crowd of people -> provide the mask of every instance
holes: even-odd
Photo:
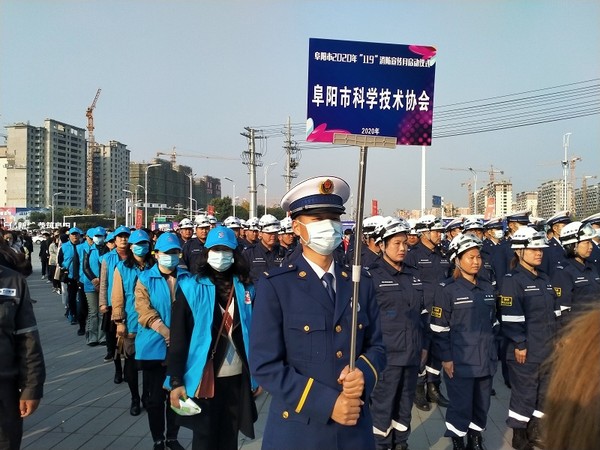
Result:
[[[573,348],[561,335],[600,302],[600,213],[575,222],[566,210],[542,222],[531,223],[526,211],[487,221],[470,217],[445,222],[429,214],[411,222],[401,218],[375,216],[364,219],[361,237],[341,227],[340,217],[351,192],[347,183],[337,177],[316,177],[300,183],[283,197],[282,206],[290,215],[282,220],[268,214],[245,221],[233,216],[219,222],[207,214],[181,220],[176,231],[94,227],[84,231],[76,227],[53,230],[40,245],[41,275],[62,298],[64,314],[88,346],[106,345],[105,362],[114,364],[114,383],[126,382],[130,391],[130,414],[137,417],[145,408],[155,449],[182,449],[177,439],[180,425],[193,430],[193,449],[236,449],[239,431],[253,439],[257,413],[254,399],[265,389],[273,396],[262,442],[265,449],[408,449],[412,407],[427,411],[435,404],[445,409],[445,433],[455,449],[484,450],[484,435],[498,361],[511,394],[506,423],[513,431],[512,448],[529,450],[535,447],[568,448],[568,441],[549,442],[548,412],[561,410],[547,390],[556,365],[566,356],[555,357],[555,348]],[[30,276],[32,249],[25,235],[4,230],[0,240],[0,264]],[[357,317],[355,361],[349,361],[353,313]],[[29,320],[28,343],[40,354],[38,334]],[[356,313],[352,309],[353,283],[361,280]],[[351,268],[360,238],[362,270]],[[44,379],[38,362],[38,383]],[[41,398],[41,386],[33,398]]]

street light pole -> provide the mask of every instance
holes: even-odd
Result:
[[[474,189],[473,196],[474,206],[473,211],[474,209],[474,215],[477,215],[477,173],[474,169],[470,168],[467,169],[472,172],[474,179]]]
[[[189,177],[190,181],[190,188],[189,207],[189,214],[190,220],[193,216],[192,211],[193,189],[193,172],[188,173],[190,174],[185,174]]]
[[[114,221],[114,227],[112,228],[116,229],[117,225],[117,204],[122,201],[124,200],[122,199],[117,199],[114,204],[114,214],[115,212]]]
[[[55,197],[64,193],[62,192],[57,192],[59,193],[54,193],[52,197],[52,228],[54,228],[55,214]]]
[[[267,212],[267,193],[268,187],[267,189],[268,183],[267,185],[268,170],[270,167],[277,164],[277,162],[274,162],[264,166],[264,213],[266,216]]]
[[[162,165],[158,164],[152,164],[145,167],[145,190],[144,188],[145,195],[144,200],[145,206],[144,204],[145,209],[144,214],[144,220],[145,228],[149,227],[148,226],[148,170],[153,167],[159,167]]]
[[[125,226],[128,227],[129,227],[129,198],[127,195],[125,198]],[[124,189],[123,188],[123,192],[127,193],[133,196],[132,191]]]
[[[235,192],[235,183],[233,179],[226,177],[224,177],[224,179],[229,181],[232,182],[232,189],[233,187],[232,194],[232,202],[233,212],[233,216],[236,217],[236,211]]]

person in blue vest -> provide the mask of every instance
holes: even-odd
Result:
[[[389,217],[376,230],[381,238],[382,254],[368,270],[372,277],[380,310],[381,324],[387,357],[387,365],[371,396],[371,410],[373,418],[373,432],[379,449],[407,450],[410,433],[411,413],[420,365],[425,361],[428,346],[425,342],[428,325],[428,313],[424,306],[422,284],[416,273],[416,269],[405,265],[404,261],[407,250],[407,236],[410,226],[402,219]]]
[[[508,342],[506,356],[512,388],[510,398],[507,425],[513,429],[512,447],[518,450],[532,450],[534,445],[540,445],[539,422],[544,416],[544,396],[549,376],[547,367],[542,364],[551,355],[558,329],[557,317],[560,316],[560,307],[551,285],[549,277],[538,269],[542,262],[543,249],[547,247],[546,233],[527,227],[521,227],[513,234],[511,243],[515,256],[513,260],[513,270],[506,275],[500,287],[500,300],[502,331]]]
[[[431,313],[430,327],[432,331],[432,350],[442,362],[450,401],[445,418],[446,428],[445,437],[451,437],[454,450],[465,449],[464,436],[467,436],[467,448],[471,450],[483,450],[482,432],[486,426],[492,388],[492,380],[496,370],[498,357],[494,336],[494,329],[498,324],[496,316],[496,299],[494,289],[488,281],[479,277],[482,262],[480,254],[482,243],[478,237],[468,233],[454,237],[449,246],[449,258],[456,265],[451,279],[441,284],[436,290]]]
[[[111,235],[109,241],[114,240],[115,248],[102,256],[99,292],[99,308],[101,313],[103,313],[102,328],[105,332],[107,348],[107,353],[104,358],[104,362],[108,362],[113,361],[115,366],[114,384],[119,384],[123,382],[122,371],[122,364],[120,356],[116,351],[116,326],[111,319],[112,309],[112,301],[111,297],[114,272],[115,268],[120,261],[126,259],[128,255],[128,240],[131,233],[130,228],[123,226],[119,226]]]
[[[139,276],[142,271],[147,270],[153,266],[155,262],[151,252],[149,235],[144,230],[137,230],[132,232],[128,240],[129,250],[127,257],[117,263],[114,271],[111,296],[112,304],[111,319],[116,325],[116,332],[121,348],[120,352],[125,358],[123,373],[131,394],[130,415],[135,416],[140,415],[141,409],[140,401],[145,405],[147,397],[145,388],[140,400],[138,377],[138,365],[135,359],[135,337],[139,328],[138,315],[135,309],[135,287]]]
[[[87,278],[84,271],[85,267],[85,262],[88,253],[93,243],[93,236],[96,228],[89,228],[86,232],[84,238],[77,246],[77,252],[79,264],[78,289],[77,296],[77,319],[79,326],[77,333],[80,337],[86,335],[86,328],[88,312],[88,308],[85,285]]]
[[[167,374],[171,377],[168,382],[171,406],[179,408],[179,400],[191,397],[202,409],[201,414],[188,417],[178,417],[178,423],[193,430],[192,449],[197,450],[234,450],[238,448],[238,431],[253,439],[254,435],[253,423],[258,416],[252,393],[252,383],[248,364],[249,340],[254,292],[248,262],[242,257],[234,231],[221,225],[210,231],[207,238],[200,271],[196,276],[184,279],[179,284],[172,310],[170,343]],[[207,361],[213,367],[215,384],[213,398],[201,398],[199,387]]]
[[[417,268],[419,278],[423,284],[425,308],[430,312],[436,287],[450,276],[450,263],[441,250],[441,234],[445,229],[440,219],[432,215],[424,215],[416,222],[415,229],[421,232],[420,240],[405,257],[406,264]],[[443,395],[440,387],[441,383],[441,363],[430,350],[427,361],[419,375],[414,403],[417,408],[424,411],[430,410],[429,402],[436,403],[442,407],[448,407],[448,399]]]
[[[93,229],[91,231],[93,242],[88,251],[83,254],[83,287],[87,303],[86,338],[86,342],[88,346],[95,346],[106,341],[105,334],[102,329],[101,314],[99,308],[99,296],[101,265],[102,256],[109,250],[105,244],[106,230],[100,226]]]
[[[572,222],[572,220],[570,212],[565,210],[557,213],[548,219],[545,224],[548,230],[548,247],[544,251],[543,261],[539,269],[547,274],[551,278],[553,276],[557,266],[562,265],[566,259],[565,251],[561,243],[560,238],[561,230],[568,224]]]
[[[291,213],[293,230],[302,245],[302,254],[291,264],[270,271],[258,280],[250,339],[250,365],[253,377],[272,397],[261,448],[283,450],[289,449],[316,450],[356,449],[367,450],[375,448],[369,402],[370,396],[386,364],[386,359],[374,286],[366,271],[357,274],[360,278],[357,313],[355,370],[349,371],[353,288],[352,278],[345,267],[335,264],[332,253],[342,242],[342,228],[340,218],[351,190],[344,180],[332,175],[305,180],[290,190],[282,199],[282,208]]]
[[[600,303],[600,276],[593,264],[589,260],[594,245],[592,241],[596,234],[591,225],[576,221],[568,224],[562,228],[560,238],[561,244],[565,250],[567,260],[557,266],[552,277],[552,285],[559,300],[561,311],[561,326],[571,320],[572,316],[586,311],[595,304]]]
[[[67,289],[67,317],[73,326],[78,324],[77,315],[77,300],[78,284],[80,269],[80,262],[77,247],[80,243],[80,238],[83,233],[82,230],[76,227],[72,227],[68,232],[68,240],[61,245],[58,255],[58,263],[62,270],[66,272],[66,278],[62,280],[65,284]]]
[[[135,288],[135,309],[138,314],[139,327],[135,339],[135,359],[140,361],[144,379],[148,390],[147,410],[149,426],[154,443],[154,450],[184,450],[177,440],[179,427],[175,422],[175,412],[169,407],[168,394],[163,388],[166,376],[167,349],[170,343],[171,308],[179,282],[191,275],[188,271],[179,267],[181,247],[178,236],[170,232],[162,234],[156,241],[154,253],[157,263],[151,269],[140,272]]]

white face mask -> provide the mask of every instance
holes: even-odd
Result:
[[[306,227],[308,234],[308,240],[306,241],[302,240],[304,245],[306,245],[318,254],[325,256],[329,255],[342,243],[342,226],[341,222],[328,219],[306,224],[299,221],[297,221]]]
[[[229,269],[232,265],[234,261],[233,252],[229,251],[222,251],[210,250],[208,254],[207,263],[214,269],[219,272],[223,272]]]
[[[497,229],[496,228],[493,232],[493,235],[495,239],[502,239],[502,238],[504,234],[503,230]]]

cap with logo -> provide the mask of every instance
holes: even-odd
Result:
[[[336,213],[342,215],[345,211],[344,205],[350,197],[350,188],[348,184],[340,178],[333,176],[319,176],[302,181],[285,194],[281,201],[281,206],[284,211],[290,211],[292,219],[304,214],[309,215],[324,212]]]

